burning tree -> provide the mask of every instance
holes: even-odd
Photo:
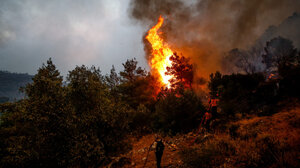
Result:
[[[163,87],[171,88],[175,88],[182,84],[186,88],[191,88],[193,79],[193,66],[189,63],[189,59],[185,58],[184,56],[180,56],[172,51],[166,42],[158,35],[163,32],[158,32],[163,23],[164,19],[160,16],[157,24],[150,29],[146,38],[151,45],[152,49],[152,55],[150,58],[149,64],[153,73],[154,74],[158,74],[160,82],[161,82]]]
[[[190,88],[192,87],[193,79],[193,65],[189,63],[189,59],[184,57],[183,55],[181,56],[180,56],[176,53],[174,53],[170,58],[170,59],[172,62],[170,67],[167,67],[167,70],[166,75],[169,75],[173,77],[169,81],[171,85],[172,88],[175,88],[181,85],[185,88]]]
[[[155,89],[157,88],[156,83],[156,79],[155,79],[148,73],[143,69],[137,65],[138,62],[134,59],[130,59],[132,60],[128,60],[123,64],[124,70],[120,72],[120,80],[121,82],[118,87],[117,87],[120,94],[121,99],[126,102],[132,107],[136,109],[140,104],[147,105],[151,104],[158,91]]]

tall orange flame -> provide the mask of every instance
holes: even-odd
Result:
[[[158,31],[162,25],[164,20],[161,16],[160,16],[158,20],[158,23],[148,31],[148,36],[147,34],[146,38],[150,43],[152,46],[152,56],[149,62],[151,69],[152,70],[156,71],[160,75],[160,79],[159,79],[162,83],[164,85],[170,88],[170,84],[169,80],[173,77],[170,75],[168,75],[164,74],[167,72],[167,67],[170,67],[172,62],[168,59],[173,55],[173,51],[169,48],[167,43],[163,41],[163,39],[158,35]]]

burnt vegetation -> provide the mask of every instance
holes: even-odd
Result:
[[[50,59],[38,69],[38,73],[33,77],[32,82],[23,88],[25,98],[16,102],[4,103],[0,105],[1,118],[0,123],[0,167],[101,167],[109,164],[114,157],[122,155],[131,149],[130,137],[137,137],[153,132],[171,136],[181,133],[187,133],[198,128],[201,119],[206,109],[202,100],[193,88],[194,78],[194,67],[186,57],[175,53],[171,58],[173,63],[166,73],[175,77],[170,81],[172,89],[159,88],[158,79],[150,73],[140,67],[135,59],[127,60],[123,65],[123,70],[118,74],[113,66],[109,75],[102,75],[101,71],[95,67],[78,66],[67,75],[66,84],[63,84],[63,78]],[[271,135],[266,135],[261,132],[251,133],[252,128],[247,129],[237,122],[250,116],[271,116],[275,114],[281,109],[280,102],[289,100],[298,102],[300,87],[300,57],[299,52],[289,40],[279,37],[271,40],[264,47],[264,53],[260,56],[266,71],[258,71],[250,60],[246,60],[236,68],[240,68],[242,73],[224,74],[218,72],[211,74],[208,85],[211,94],[219,93],[220,99],[218,115],[212,125],[213,130],[228,131],[227,136],[215,136],[214,140],[208,142],[201,148],[185,148],[180,153],[184,167],[216,167],[228,164],[238,167],[283,166],[296,167],[300,165],[296,157],[292,160],[290,156],[299,156],[296,151],[290,145],[299,146],[296,142],[286,143]],[[231,56],[238,60],[246,59],[244,54],[237,49],[230,52]],[[299,128],[297,121],[290,121],[294,128]]]

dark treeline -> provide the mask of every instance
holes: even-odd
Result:
[[[253,48],[248,51],[242,51],[238,49],[231,50],[227,56],[228,60],[235,63],[234,68],[238,69],[240,73],[228,75],[223,75],[219,72],[210,75],[209,89],[213,92],[221,91],[220,101],[220,105],[223,115],[232,117],[237,114],[248,114],[269,115],[275,112],[279,109],[276,105],[279,101],[287,100],[295,98],[299,98],[300,85],[300,53],[293,45],[292,41],[281,37],[277,37],[269,41],[263,49],[264,51],[262,55],[258,55],[259,52]],[[261,62],[253,61],[253,56],[254,57],[262,57],[254,59],[255,60],[261,60]],[[264,71],[259,69],[263,67]],[[237,61],[231,61],[233,60],[239,60]]]
[[[63,78],[50,59],[39,69],[32,82],[22,89],[26,96],[18,102],[0,104],[1,117],[0,124],[0,167],[101,167],[111,162],[112,158],[129,151],[131,147],[129,140],[131,136],[138,136],[153,132],[160,132],[171,135],[188,132],[198,127],[202,116],[206,109],[200,98],[193,89],[193,67],[185,57],[175,54],[171,57],[173,64],[168,69],[168,74],[175,76],[171,81],[171,89],[160,88],[157,78],[138,66],[135,59],[127,60],[123,65],[123,70],[118,74],[113,66],[109,75],[104,75],[95,67],[78,66],[67,74],[66,85],[63,85]],[[208,85],[211,94],[220,93],[220,109],[214,127],[221,127],[238,115],[256,114],[263,115],[269,115],[276,112],[275,107],[276,103],[284,99],[294,97],[299,98],[298,92],[300,88],[299,82],[300,68],[299,52],[293,47],[281,44],[277,46],[278,42],[289,43],[283,39],[278,38],[266,44],[265,54],[261,56],[267,68],[266,72],[254,72],[241,74],[223,75],[218,72],[211,75]]]

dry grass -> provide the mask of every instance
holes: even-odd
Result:
[[[176,146],[176,150],[166,145],[162,161],[162,166],[166,168],[169,167],[195,168],[202,167],[221,167],[225,168],[238,167],[300,167],[300,105],[299,107],[285,110],[271,116],[260,117],[254,116],[252,118],[244,119],[229,124],[226,132],[218,132],[214,134],[197,134],[191,133],[182,135],[178,135],[174,137],[164,137],[164,141]],[[135,167],[139,168],[143,167],[149,146],[154,140],[154,135],[150,134],[137,139],[133,140],[133,150],[126,156],[131,159],[132,164],[127,165],[124,167]],[[150,151],[149,157],[146,167],[155,167],[156,162],[155,159],[154,151]]]
[[[207,141],[182,150],[181,155],[183,162],[183,167],[243,167],[300,167],[300,107],[289,109],[273,115],[274,116],[260,117],[254,117],[250,119],[245,119],[231,123],[227,133],[219,133],[215,134]]]

